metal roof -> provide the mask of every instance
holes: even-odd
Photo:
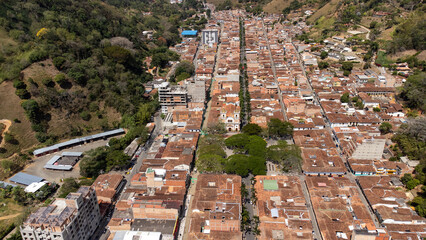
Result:
[[[11,178],[10,177],[10,181],[21,184],[29,186],[27,185],[29,185],[34,182],[40,182],[44,179],[43,178],[36,176],[20,172],[19,172]]]
[[[83,152],[64,152],[60,155],[62,156],[69,157],[81,157],[83,154]]]
[[[113,135],[125,133],[124,129],[120,128],[102,133],[92,135],[84,137],[74,139],[61,143],[60,143],[47,147],[34,150],[33,153],[35,155],[44,154],[42,153],[49,152],[55,150],[59,150],[59,148],[68,147],[66,146],[83,143],[86,141],[97,139],[110,136]]]
[[[60,156],[56,155],[52,157],[46,164],[47,165],[52,165],[56,162],[62,157]]]
[[[70,165],[50,165],[46,164],[44,167],[45,169],[58,170],[65,170],[67,171],[72,169],[74,167]]]
[[[2,188],[6,188],[8,186],[16,187],[17,185],[9,183],[2,181],[0,181],[0,185]]]
[[[180,33],[184,36],[193,36],[197,35],[197,32],[199,31],[195,30],[185,30]]]

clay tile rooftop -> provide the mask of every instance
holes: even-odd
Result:
[[[189,239],[242,239],[242,234],[240,229],[241,195],[241,177],[236,175],[226,175],[204,174],[200,174],[197,179],[196,188],[191,208],[192,212],[190,214],[191,218],[189,230]]]

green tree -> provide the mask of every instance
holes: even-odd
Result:
[[[54,85],[54,83],[50,77],[48,77],[43,79],[42,78],[42,82],[45,86],[49,87],[53,87]]]
[[[61,56],[53,58],[53,63],[56,68],[60,70],[62,70],[64,65],[66,61],[67,60],[63,57],[59,57]]]
[[[422,73],[415,74],[408,77],[406,82],[405,82],[399,95],[401,98],[405,100],[405,102],[404,102],[408,107],[423,110],[421,111],[426,111],[426,73],[424,72],[420,72]]]
[[[229,148],[233,149],[237,148],[242,149],[249,143],[248,135],[244,134],[237,134],[230,137],[225,140],[225,145]]]
[[[284,122],[276,118],[272,118],[268,123],[268,133],[270,137],[277,138],[281,138],[285,137],[292,136],[293,132],[293,126],[288,122]]]
[[[288,145],[286,141],[278,141],[278,145],[273,145],[267,148],[266,159],[274,163],[278,164],[282,166],[284,172],[300,170],[301,163],[302,161],[301,152],[300,148],[296,145]]]
[[[264,158],[266,154],[266,148],[267,144],[265,140],[263,138],[256,135],[252,135],[248,137],[248,144],[245,145],[244,148],[249,155],[254,156],[260,157]]]
[[[370,24],[369,28],[372,29],[376,28],[378,24],[378,22],[376,21],[372,21]]]
[[[59,190],[59,197],[63,198],[67,196],[68,194],[72,192],[76,192],[80,186],[79,185],[76,181],[75,178],[65,178],[64,180],[63,178],[63,183],[60,189]]]
[[[329,63],[324,61],[320,61],[318,64],[319,69],[325,69],[329,67]]]
[[[198,150],[198,155],[201,156],[207,154],[215,155],[219,156],[223,158],[226,158],[226,154],[221,145],[217,143],[213,143],[211,144],[210,144],[202,146],[199,145]]]
[[[190,62],[186,61],[181,61],[177,66],[175,72],[175,76],[178,76],[184,73],[185,73],[190,76],[189,77],[193,75],[195,71],[195,69],[194,65]]]
[[[61,86],[67,82],[65,74],[61,73],[59,74],[57,74],[54,79],[54,80],[57,84]]]
[[[227,131],[225,127],[225,124],[221,122],[218,122],[217,124],[210,126],[206,129],[206,133],[207,132],[210,134],[223,134],[227,133]]]
[[[391,132],[392,130],[392,125],[388,122],[383,122],[379,127],[379,129],[382,134],[386,134]]]
[[[106,160],[107,165],[106,170],[108,173],[110,170],[117,169],[121,169],[130,163],[130,156],[126,155],[122,150],[114,150],[116,151],[112,151],[108,152]]]
[[[5,142],[16,145],[19,144],[19,143],[14,136],[15,135],[13,135],[9,133],[5,133],[4,136],[4,138]]]
[[[401,181],[405,186],[409,181],[413,180],[413,178],[411,174],[407,173],[406,172],[403,176],[402,178],[401,176]]]
[[[413,179],[409,181],[408,181],[406,185],[407,189],[410,190],[414,189],[414,188],[420,184],[420,181],[417,179]]]
[[[349,93],[345,92],[347,93],[345,93],[341,96],[340,101],[343,103],[349,103],[350,101]]]
[[[135,116],[135,120],[137,124],[141,125],[145,125],[150,121],[151,117],[154,113],[156,109],[156,106],[152,103],[143,103],[139,105],[139,108]]]
[[[31,94],[25,89],[16,89],[15,94],[21,99],[27,99],[31,98]]]
[[[322,51],[320,55],[320,58],[323,60],[327,58],[328,57],[328,53],[324,51]]]
[[[105,147],[100,147],[89,151],[83,158],[80,162],[80,174],[85,177],[87,177],[96,178],[101,172],[106,170],[106,162],[107,152]]]
[[[260,135],[262,133],[262,129],[259,125],[251,123],[248,124],[247,124],[242,128],[242,132],[249,135]]]
[[[224,162],[225,160],[221,156],[213,154],[204,154],[200,156],[199,156],[196,161],[196,166],[198,171],[219,173],[223,171],[224,169]]]
[[[13,82],[13,86],[17,89],[26,89],[27,85],[22,81],[18,80],[14,80]]]
[[[348,61],[342,63],[342,70],[346,71],[350,71],[348,72],[352,71],[353,67],[353,63],[351,62],[346,62]]]
[[[240,175],[240,176],[244,177],[248,175],[249,171],[249,157],[245,155],[241,154],[234,154],[228,158],[226,164],[225,169],[227,173]]]
[[[84,111],[80,113],[80,117],[85,121],[89,121],[91,118],[91,116],[89,112],[85,111]]]

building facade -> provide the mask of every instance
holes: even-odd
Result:
[[[202,44],[211,45],[215,43],[218,43],[219,34],[217,29],[207,29],[202,31]]]
[[[162,108],[162,112],[167,114],[167,107],[170,106],[186,106],[188,101],[188,92],[186,88],[181,86],[171,86],[169,82],[163,82],[158,90],[160,106],[161,104]]]
[[[57,198],[53,203],[46,207],[42,207],[28,217],[20,228],[21,234],[23,240],[87,240],[93,235],[100,222],[100,213],[95,190],[91,187],[83,186],[75,193],[71,193],[65,198]]]

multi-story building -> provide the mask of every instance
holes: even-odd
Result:
[[[160,104],[162,107],[162,112],[167,114],[167,110],[169,106],[186,106],[187,104],[188,96],[188,92],[186,88],[182,86],[171,86],[169,82],[165,82],[160,85],[160,86],[158,90],[159,96],[159,100]]]
[[[84,240],[88,239],[92,236],[99,224],[100,220],[99,206],[97,202],[96,191],[92,188],[87,186],[83,186],[75,193],[71,193],[65,198],[57,198],[53,203],[46,207],[42,207],[28,217],[20,228],[21,234],[23,240]]]
[[[202,44],[209,44],[211,45],[215,43],[218,43],[219,38],[219,34],[217,29],[204,29],[206,30],[202,30]]]

